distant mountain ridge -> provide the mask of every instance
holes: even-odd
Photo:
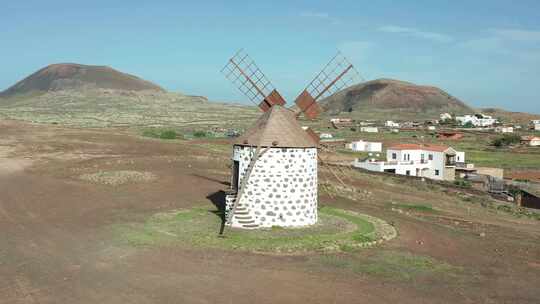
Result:
[[[52,91],[73,90],[90,88],[103,89],[110,89],[132,91],[139,91],[148,90],[152,91],[165,92],[163,88],[155,84],[132,75],[120,72],[112,68],[105,66],[85,65],[73,63],[62,63],[58,64],[53,64],[41,69],[27,77],[0,93],[0,97],[11,97],[17,95]]]
[[[370,111],[396,112],[413,113],[448,112],[457,113],[474,112],[475,110],[460,100],[454,97],[442,90],[436,87],[419,85],[407,82],[389,79],[379,79],[352,86],[335,94],[328,97],[321,101],[322,107],[330,114],[336,114],[341,112]]]

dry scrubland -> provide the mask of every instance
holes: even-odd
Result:
[[[540,272],[540,227],[535,217],[493,200],[488,196],[457,187],[447,187],[398,177],[375,175],[347,169],[342,183],[335,179],[327,167],[320,170],[320,205],[325,210],[348,210],[382,219],[397,229],[397,238],[365,248],[341,244],[329,252],[319,243],[328,237],[325,233],[347,223],[328,216],[332,224],[313,237],[301,230],[289,232],[285,229],[242,237],[236,233],[228,233],[229,238],[218,238],[219,220],[215,204],[220,200],[219,191],[228,187],[229,175],[230,143],[222,140],[163,140],[141,137],[137,131],[122,128],[82,129],[0,120],[0,189],[0,229],[4,236],[0,240],[0,303],[300,303],[539,303],[540,297],[538,287]],[[369,240],[369,225],[356,220],[358,233],[351,231],[352,240]],[[302,246],[309,252],[296,251],[295,236]],[[285,238],[265,241],[265,233]],[[268,244],[277,244],[286,250],[277,250]],[[178,210],[195,210],[195,213],[178,213]],[[190,220],[201,225],[189,225]]]
[[[182,95],[178,93],[169,93],[149,91],[122,91],[102,89],[87,89],[89,90],[56,91],[30,96],[23,96],[0,99],[0,117],[43,123],[82,127],[159,127],[196,128],[244,126],[259,114],[259,110],[253,107],[208,102],[204,97]]]
[[[258,232],[228,231],[225,239],[217,238],[220,222],[217,204],[222,200],[219,191],[229,186],[230,141],[222,138],[163,139],[140,136],[146,130],[175,130],[180,134],[217,127],[243,129],[261,115],[257,108],[209,103],[203,98],[171,93],[121,93],[110,90],[95,90],[82,93],[65,91],[18,99],[0,100],[0,229],[5,237],[0,238],[0,303],[249,303],[540,303],[539,279],[540,275],[540,216],[494,200],[487,195],[456,186],[427,183],[412,179],[333,168],[342,177],[339,181],[326,165],[319,170],[322,223],[314,231],[277,229]],[[478,164],[494,164],[508,168],[540,168],[539,153],[529,149],[496,149],[488,145],[492,135],[469,133],[463,141],[446,143],[468,152],[469,159]],[[331,131],[344,138],[382,140],[385,144],[400,141],[436,141],[429,133],[415,132],[364,134],[347,130]],[[398,236],[380,244],[372,233],[372,222],[347,217],[339,210],[347,210],[384,220]],[[340,150],[337,154],[321,154],[324,159],[335,157],[345,159],[360,156]],[[326,119],[307,123],[319,130],[328,130]],[[13,121],[8,118],[34,122]]]

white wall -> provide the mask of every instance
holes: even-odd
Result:
[[[399,123],[392,121],[386,121],[385,124],[386,127],[399,127]]]
[[[433,155],[433,159],[430,163],[430,169],[426,172],[425,176],[428,178],[439,180],[443,180],[444,178],[445,162],[446,161],[444,152],[426,151],[428,154],[432,154]]]
[[[456,151],[456,162],[463,163],[465,162],[465,152]]]
[[[532,146],[540,146],[540,139],[534,139],[530,141],[529,145]]]
[[[349,146],[351,150],[361,152],[381,152],[382,150],[382,143],[376,142],[367,142],[360,140],[362,141],[351,142]]]
[[[378,133],[378,128],[376,127],[361,127],[360,130],[361,132],[374,133]]]
[[[388,149],[386,153],[387,161],[366,161],[364,162],[356,161],[352,164],[357,167],[372,171],[383,172],[386,170],[395,170],[395,173],[401,175],[420,176],[437,180],[444,180],[446,176],[448,180],[453,180],[455,167],[446,167],[446,154],[443,152],[423,150],[398,150]],[[465,162],[465,153],[456,151],[456,162]],[[395,152],[396,158],[391,157]]]
[[[317,148],[271,148],[259,158],[249,179],[243,194],[240,204],[246,206],[252,219],[261,227],[284,226],[303,226],[315,224],[318,218],[317,213]],[[233,160],[239,160],[240,170],[239,186],[242,181],[256,148],[252,147],[234,146],[233,151]],[[233,226],[241,227],[233,219]]]
[[[443,177],[445,166],[445,156],[444,152],[429,151],[421,150],[387,150],[387,162],[395,161],[392,157],[392,153],[396,153],[397,161],[403,162],[406,161],[421,162],[423,158],[423,160],[428,163],[429,169],[422,171],[422,176],[427,177],[433,179],[443,179]],[[405,175],[405,171],[411,169],[408,167],[400,164],[399,168],[401,169],[395,171],[399,175],[402,170]],[[429,160],[429,155],[433,155],[433,160]],[[419,168],[423,166],[421,166],[415,166]],[[438,174],[436,174],[436,170],[438,170]],[[424,156],[422,159],[422,155]]]
[[[461,125],[464,125],[470,122],[475,126],[480,127],[486,127],[491,126],[496,123],[496,119],[494,119],[490,116],[486,115],[483,116],[483,118],[479,118],[474,115],[465,115],[463,116],[457,116],[456,119]]]

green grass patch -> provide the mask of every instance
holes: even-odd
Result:
[[[346,211],[328,207],[322,207],[319,212],[319,220],[317,224],[312,226],[299,228],[286,228],[276,227],[265,229],[250,230],[231,228],[227,227],[224,239],[217,236],[221,225],[221,219],[215,212],[201,208],[187,209],[155,214],[142,223],[123,224],[114,226],[113,230],[119,241],[134,246],[163,246],[180,245],[196,247],[205,247],[258,252],[288,253],[314,251],[349,251],[363,246],[377,238],[377,233],[375,227],[366,216]]]
[[[508,169],[525,168],[536,169],[540,169],[540,153],[515,153],[508,151],[471,151],[466,154],[467,160],[473,163],[478,167],[484,166],[491,167],[498,167]]]
[[[142,131],[142,136],[160,139],[175,139],[183,137],[175,131],[174,130],[166,129],[146,129]]]
[[[430,275],[455,277],[463,271],[460,267],[456,267],[444,262],[427,256],[417,255],[408,252],[384,250],[375,252],[366,256],[351,256],[329,255],[314,257],[312,262],[323,266],[352,272],[358,274],[377,277],[386,279],[402,281],[408,281],[420,276]]]
[[[200,130],[193,132],[193,137],[196,138],[201,138],[210,137],[211,133],[206,131]]]

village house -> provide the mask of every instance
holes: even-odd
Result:
[[[319,136],[320,139],[329,139],[333,138],[333,135],[329,133],[321,133]]]
[[[361,126],[374,126],[376,124],[375,121],[368,120],[366,121],[362,121],[358,124]]]
[[[350,118],[331,118],[330,121],[333,127],[336,129],[344,128],[349,127],[353,127],[354,125],[354,120]]]
[[[358,152],[381,152],[382,150],[382,143],[378,142],[369,142],[361,140],[357,141],[353,141],[346,146],[353,151]]]
[[[531,120],[529,126],[529,127],[531,130],[540,131],[540,120]]]
[[[420,122],[412,121],[408,121],[401,124],[401,126],[402,129],[408,129],[417,128],[421,126]]]
[[[385,127],[394,128],[399,128],[400,126],[400,124],[396,122],[392,121],[386,121],[385,123]]]
[[[439,145],[401,144],[387,148],[386,161],[380,161],[369,159],[362,161],[356,160],[353,164],[353,166],[371,171],[392,173],[400,175],[423,177],[436,180],[444,180],[451,181],[455,180],[455,171],[457,163],[464,163],[465,159],[465,153],[457,151],[450,147]]]
[[[330,122],[335,123],[349,123],[353,122],[353,119],[349,118],[332,118],[331,117]]]
[[[440,114],[440,121],[445,121],[450,120],[452,119],[452,115],[448,113],[444,113]]]
[[[509,126],[497,126],[494,131],[497,133],[513,133],[514,131],[513,127]]]
[[[362,127],[360,128],[360,132],[373,133],[378,133],[378,129],[377,127],[373,127],[365,126],[367,127]]]
[[[456,121],[463,126],[469,123],[476,127],[490,127],[497,123],[497,120],[488,115],[480,114],[476,114],[472,115],[457,116]]]
[[[523,145],[534,146],[540,146],[540,137],[534,136],[522,136],[521,138],[521,142]]]

